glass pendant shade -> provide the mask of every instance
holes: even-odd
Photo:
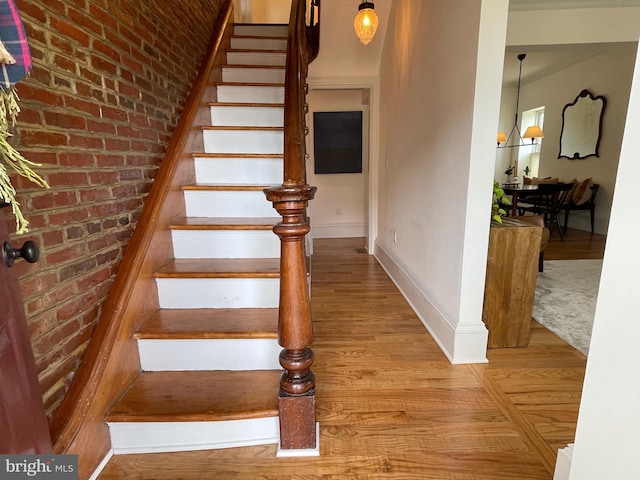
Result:
[[[366,45],[371,42],[376,32],[378,25],[378,17],[374,10],[374,4],[371,2],[364,2],[359,6],[359,10],[354,21],[354,26],[355,32],[362,43]]]

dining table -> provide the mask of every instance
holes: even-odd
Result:
[[[529,195],[537,193],[540,189],[538,184],[528,184],[510,183],[506,183],[501,186],[506,195],[511,195],[511,216],[517,216],[517,206],[519,198]]]

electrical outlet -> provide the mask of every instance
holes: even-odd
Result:
[[[394,244],[397,242],[397,233],[394,229],[394,231],[392,231],[392,240]]]
[[[341,208],[337,208],[336,211],[336,216],[341,216]]]

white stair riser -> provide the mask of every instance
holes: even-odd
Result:
[[[234,25],[234,35],[239,36],[260,36],[283,37],[287,37],[288,31],[288,25],[281,25],[256,24],[252,25]]]
[[[218,102],[241,103],[273,103],[280,104],[284,102],[284,87],[278,86],[220,85],[218,85],[217,90]]]
[[[232,37],[230,41],[231,49],[250,50],[277,50],[286,51],[287,47],[287,38],[258,38],[236,37]]]
[[[172,230],[172,236],[174,257],[179,259],[208,258],[279,258],[280,250],[280,240],[271,230],[235,230],[231,231],[191,230]]]
[[[221,339],[199,340],[138,340],[138,347],[142,371],[192,371],[231,370],[280,370],[279,357],[282,348],[275,339]]]
[[[191,217],[244,217],[271,218],[279,216],[273,207],[272,203],[268,202],[263,192],[259,191],[185,191],[184,194],[186,210],[186,216]]]
[[[188,451],[227,448],[278,443],[279,439],[279,424],[278,417],[267,417],[254,419],[221,421],[215,422],[112,422],[108,424],[110,432],[112,448],[115,454],[121,454]]]
[[[222,78],[223,82],[256,83],[273,83],[282,84],[285,80],[285,68],[258,68],[224,67],[222,70]]]
[[[175,309],[204,308],[274,308],[278,306],[279,300],[279,278],[188,278],[184,279],[166,278],[156,278],[160,308]]]
[[[258,65],[281,66],[285,66],[286,62],[286,53],[258,52],[247,52],[231,51],[227,53],[227,65]]]
[[[204,130],[203,135],[205,153],[242,154],[283,154],[284,146],[284,135],[282,130]]]
[[[218,158],[196,157],[194,161],[196,181],[201,184],[244,185],[248,184],[265,185],[275,185],[283,182],[283,158],[246,158],[238,157]]]
[[[212,126],[245,126],[268,127],[283,127],[284,123],[284,109],[280,107],[237,106],[210,106],[211,118]]]

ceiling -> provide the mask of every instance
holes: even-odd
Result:
[[[637,48],[635,43],[598,43],[596,44],[573,44],[551,45],[519,46],[507,47],[505,52],[503,78],[503,87],[516,87],[520,63],[517,56],[525,52],[526,56],[522,63],[522,86],[560,71],[570,66],[581,62],[591,57],[605,53],[615,53]]]
[[[503,87],[517,86],[519,67],[518,54],[523,53],[527,54],[522,64],[522,85],[532,82],[596,55],[621,49],[635,48],[635,45],[625,44],[580,44],[546,45],[507,47],[505,55],[503,78]],[[640,0],[510,0],[509,7],[510,11],[528,11],[541,10],[594,8],[631,7],[640,7]]]

